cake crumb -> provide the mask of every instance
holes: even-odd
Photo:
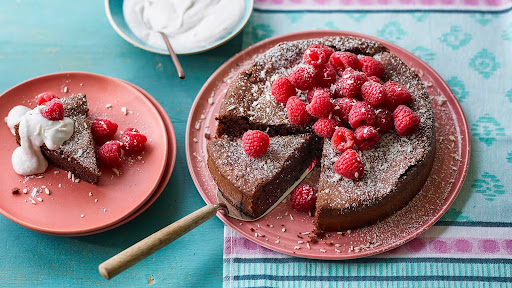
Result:
[[[105,208],[103,208],[103,212],[107,212],[107,209]]]
[[[65,93],[69,92],[69,88],[66,86],[63,87],[63,92]]]
[[[35,198],[40,202],[43,202],[43,199],[40,197]]]
[[[198,142],[198,139],[197,138],[193,138],[193,142],[196,143]]]
[[[129,114],[128,113],[128,111],[126,107],[121,107],[121,112],[125,115]]]
[[[280,243],[280,240],[275,240],[275,243],[278,244]]]
[[[318,249],[321,251],[319,252],[326,253],[326,250],[324,249]]]
[[[97,203],[98,201],[98,199],[94,199],[94,202]]]
[[[35,201],[31,198],[28,199],[30,200],[32,204],[36,205],[37,204],[36,201]]]
[[[22,190],[24,194],[27,194],[28,193],[28,189],[26,188],[25,188]]]
[[[286,232],[286,228],[282,228],[282,232]]]
[[[20,191],[20,188],[16,187],[13,187],[11,191],[13,195],[18,195]]]
[[[89,196],[93,196],[93,193],[91,192],[88,193]]]
[[[56,174],[59,174],[61,172],[57,170],[52,173]]]
[[[294,246],[294,250],[298,250],[302,248],[299,246]]]
[[[112,107],[112,105],[111,104],[107,104],[104,106],[108,109],[111,109]]]
[[[204,135],[207,140],[210,140],[211,136],[210,132],[205,132],[205,134]]]

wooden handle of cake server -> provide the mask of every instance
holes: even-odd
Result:
[[[98,268],[101,275],[108,280],[112,278],[150,255],[160,249],[177,239],[198,226],[215,215],[218,210],[225,209],[225,205],[217,205],[210,204],[186,216],[149,236],[100,264]]]

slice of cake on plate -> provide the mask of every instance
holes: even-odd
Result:
[[[220,139],[212,140],[207,144],[208,162],[208,167],[213,178],[220,189],[222,197],[231,205],[235,207],[248,217],[257,218],[264,214],[301,176],[306,170],[312,161],[318,154],[318,138],[312,133],[294,135],[270,137],[268,149],[261,157],[257,158],[248,156],[245,151],[241,139],[236,140]]]
[[[60,99],[64,112],[64,117],[68,118],[74,123],[72,133],[69,138],[62,143],[57,149],[49,149],[45,143],[41,147],[41,151],[45,158],[57,167],[70,172],[77,178],[93,184],[98,182],[101,174],[97,164],[94,142],[91,132],[91,122],[88,116],[88,106],[85,94],[77,94],[69,97]],[[21,145],[20,129],[20,124],[13,125],[17,143]]]

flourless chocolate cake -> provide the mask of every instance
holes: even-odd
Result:
[[[314,223],[318,229],[326,231],[336,231],[363,226],[376,221],[407,204],[419,191],[429,175],[433,163],[435,146],[434,115],[428,94],[418,75],[400,59],[379,42],[355,37],[328,37],[320,39],[313,39],[281,43],[257,57],[251,65],[236,76],[231,82],[221,106],[218,116],[217,138],[236,139],[249,129],[265,130],[269,135],[293,135],[313,131],[313,121],[304,125],[296,125],[289,122],[286,105],[277,101],[271,92],[272,83],[279,77],[288,77],[293,68],[302,63],[305,51],[313,44],[322,44],[336,51],[344,51],[354,53],[359,57],[370,56],[382,63],[384,70],[383,76],[379,76],[381,82],[393,81],[405,86],[411,95],[412,101],[406,104],[419,120],[419,126],[410,134],[400,137],[395,130],[380,134],[380,140],[373,148],[356,150],[364,164],[364,176],[353,179],[346,178],[335,172],[334,165],[342,153],[334,148],[328,137],[323,143],[322,164],[317,197]],[[225,193],[228,186],[234,187],[237,180],[228,176],[233,175],[253,179],[251,172],[235,160],[224,171],[224,179],[219,179],[209,162],[210,170],[221,190]],[[239,199],[257,206],[262,199],[241,191],[242,186],[238,185],[236,189],[230,189],[231,199]],[[216,163],[225,163],[231,155],[214,155]],[[297,97],[307,104],[307,92],[296,89]],[[283,182],[277,182],[273,186],[286,191]],[[301,170],[299,174],[303,172],[305,167],[298,165],[287,170]],[[239,205],[240,209],[252,214],[247,205]],[[253,183],[247,182],[242,189],[250,189]],[[336,86],[332,85],[329,89],[335,94]],[[209,161],[212,156],[209,143]],[[264,193],[273,193],[270,189]]]
[[[88,116],[89,111],[85,94],[77,94],[60,100],[64,108],[64,116],[71,118],[74,122],[74,131],[71,137],[61,145],[61,147],[55,150],[50,150],[44,144],[41,148],[43,155],[53,164],[57,167],[72,173],[78,178],[82,180],[93,184],[99,181],[101,173],[98,167],[94,147],[94,142],[92,137],[90,120]],[[18,132],[18,124],[15,128],[17,144],[19,144],[20,140]]]

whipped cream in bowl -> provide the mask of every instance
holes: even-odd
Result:
[[[176,54],[189,54],[202,52],[218,46],[233,38],[236,34],[240,32],[247,22],[252,11],[253,5],[253,0],[123,0],[106,0],[106,12],[112,26],[125,40],[138,47],[158,54],[168,54],[165,44],[159,32],[166,33]]]
[[[4,120],[13,134],[15,134],[14,126],[19,124],[18,131],[20,139],[20,146],[15,149],[11,158],[13,168],[17,174],[28,176],[45,172],[48,166],[48,162],[42,154],[40,147],[44,144],[49,150],[56,150],[67,140],[71,137],[74,131],[74,121],[66,116],[63,120],[53,121],[47,119],[41,115],[40,110],[42,106],[38,106],[31,110],[27,107],[19,105],[12,108]]]

